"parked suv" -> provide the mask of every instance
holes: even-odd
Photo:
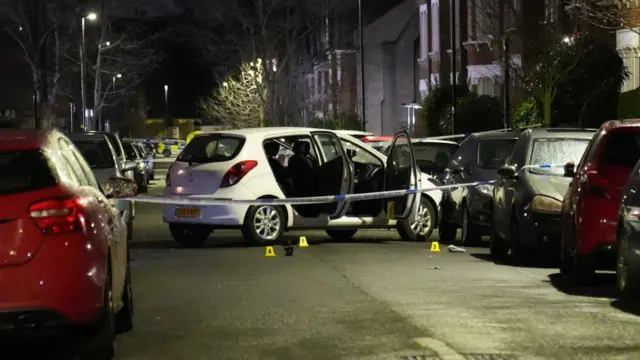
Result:
[[[500,179],[493,187],[492,196],[493,200],[490,247],[491,255],[497,260],[501,262],[508,254],[515,264],[521,264],[534,259],[534,255],[558,254],[562,229],[561,214],[562,202],[571,179],[564,177],[563,165],[571,161],[578,161],[583,155],[587,146],[595,133],[596,129],[542,128],[524,130],[520,135],[505,165],[498,170]]]
[[[617,215],[616,239],[617,255],[617,264],[616,268],[617,278],[617,286],[623,298],[630,300],[640,300],[640,162],[639,160],[630,175],[628,181],[622,193],[621,203]]]
[[[497,172],[512,152],[520,132],[492,132],[494,133],[474,134],[465,139],[453,156],[447,169],[448,173],[444,181],[445,185],[453,185],[474,182],[492,181],[500,179]],[[444,242],[452,242],[456,240],[457,228],[461,228],[461,242],[465,245],[477,245],[483,235],[489,235],[489,228],[491,216],[493,186],[488,184],[471,187],[461,187],[444,191],[442,207],[443,214],[439,230],[440,239]]]
[[[562,208],[563,224],[561,260],[560,268],[563,273],[571,276],[578,282],[589,282],[597,269],[613,269],[615,262],[615,253],[617,217],[622,191],[631,171],[640,159],[640,119],[631,121],[610,121],[604,124],[590,143],[584,156],[576,167],[573,162],[565,165],[565,176],[571,179],[571,184],[564,199]]]
[[[73,133],[68,135],[69,139],[73,142],[76,147],[82,154],[91,168],[96,179],[101,186],[106,183],[113,177],[119,178],[124,177],[123,172],[117,165],[117,158],[114,150],[106,135],[102,133]],[[127,238],[130,240],[133,236],[133,221],[135,217],[135,202],[113,199],[115,200],[110,200],[116,207],[119,213],[127,225],[128,233]],[[124,168],[123,171],[129,171],[134,169]]]

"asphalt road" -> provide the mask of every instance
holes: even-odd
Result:
[[[117,360],[299,359],[444,359],[640,359],[640,309],[616,301],[612,275],[602,275],[598,286],[580,289],[569,288],[554,268],[521,268],[496,265],[488,260],[487,248],[467,248],[467,253],[448,253],[444,245],[439,253],[430,252],[429,245],[422,243],[402,243],[394,231],[361,231],[351,243],[330,242],[322,231],[289,233],[293,240],[304,234],[310,242],[309,248],[295,248],[293,256],[285,258],[283,248],[276,247],[276,257],[265,257],[264,247],[246,247],[237,231],[217,231],[202,249],[181,249],[174,243],[161,219],[159,205],[138,203],[132,254],[133,283],[136,308],[134,330],[118,337]],[[154,185],[149,192],[159,194],[162,185]]]

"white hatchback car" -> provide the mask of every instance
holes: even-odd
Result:
[[[429,176],[418,172],[408,134],[402,132],[395,136],[389,158],[353,137],[333,131],[307,128],[275,127],[221,131],[199,134],[186,147],[168,171],[164,198],[185,198],[205,195],[215,199],[278,199],[302,197],[376,192],[413,188],[433,188],[437,182]],[[361,228],[397,228],[403,240],[427,240],[438,223],[438,212],[442,194],[439,189],[417,195],[411,194],[392,199],[377,199],[362,201],[304,205],[275,205],[267,203],[256,205],[233,204],[210,206],[196,206],[163,204],[163,219],[175,240],[184,246],[200,246],[215,229],[239,228],[247,241],[264,244],[278,241],[285,230],[298,229],[324,229],[331,238],[342,239],[350,238]],[[285,161],[279,161],[275,158],[284,147],[291,156]]]

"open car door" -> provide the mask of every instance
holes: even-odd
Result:
[[[320,166],[318,174],[318,178],[322,180],[320,183],[322,195],[336,195],[349,194],[353,193],[354,179],[354,172],[352,163],[348,158],[339,138],[334,133],[327,131],[314,131],[311,134],[318,150]],[[324,205],[321,213],[329,215],[329,219],[336,219],[344,216],[348,208],[348,201],[343,201],[325,204]]]
[[[418,172],[414,154],[409,135],[406,131],[402,131],[396,134],[387,152],[387,162],[385,172],[385,191],[417,189],[418,184]],[[415,193],[387,199],[385,208],[390,219],[407,219],[412,213],[415,214],[415,208],[419,202],[419,194]]]

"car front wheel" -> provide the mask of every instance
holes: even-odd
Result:
[[[434,208],[430,201],[426,197],[421,197],[416,219],[401,220],[398,222],[397,229],[400,236],[404,241],[426,241],[431,235],[433,233],[437,216]]]

